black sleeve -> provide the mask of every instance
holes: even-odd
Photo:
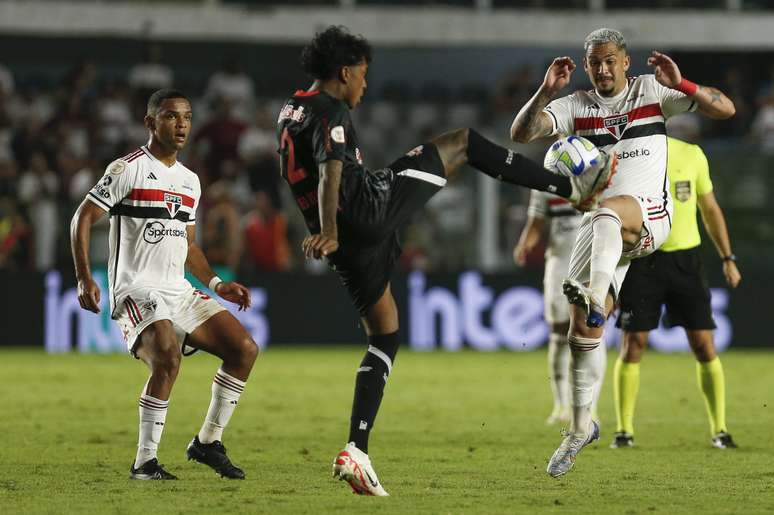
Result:
[[[346,138],[349,131],[350,122],[349,111],[343,104],[333,105],[332,107],[320,114],[313,131],[312,138],[312,142],[315,161],[319,164],[331,160],[335,160],[344,161],[347,144]]]

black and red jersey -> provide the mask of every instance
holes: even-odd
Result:
[[[298,205],[302,212],[309,230],[313,234],[320,232],[320,226],[317,195],[319,178],[319,165],[329,160],[337,160],[343,163],[342,182],[346,181],[348,175],[363,173],[362,159],[355,130],[351,118],[349,108],[345,102],[320,91],[307,92],[298,90],[284,105],[278,117],[277,134],[281,159],[281,174],[289,185]]]

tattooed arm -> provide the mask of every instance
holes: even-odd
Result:
[[[733,103],[727,96],[717,89],[713,87],[698,85],[698,89],[693,98],[698,102],[698,111],[710,118],[717,119],[725,119],[729,118],[735,114],[735,107]]]
[[[716,88],[702,85],[695,85],[695,91],[691,96],[697,103],[699,112],[713,119],[727,119],[735,114],[735,107],[732,101],[724,94]],[[657,81],[666,87],[679,90],[689,94],[680,87],[684,80],[676,63],[667,55],[654,51],[648,60],[648,64],[654,68],[654,73]]]

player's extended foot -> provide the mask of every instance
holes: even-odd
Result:
[[[554,425],[558,423],[564,424],[569,423],[571,414],[569,407],[555,407],[552,412],[546,420],[546,425]]]
[[[616,152],[606,153],[601,151],[603,162],[599,167],[587,170],[579,175],[568,175],[572,186],[572,192],[569,200],[579,211],[590,211],[596,209],[599,203],[599,197],[604,190],[610,185],[613,177],[617,171],[618,161]]]
[[[177,480],[178,478],[164,469],[162,465],[159,464],[157,458],[154,458],[146,462],[136,469],[134,467],[134,463],[130,467],[130,473],[129,478],[136,480]]]
[[[614,438],[609,447],[613,449],[621,448],[634,447],[634,442],[633,435],[625,432],[620,431],[615,433]]]
[[[211,467],[217,473],[222,477],[233,479],[245,479],[245,474],[241,469],[232,464],[226,453],[226,449],[219,440],[206,444],[201,443],[196,435],[187,448],[186,454],[189,461],[193,460]]]
[[[712,437],[712,445],[715,447],[720,449],[737,448],[737,446],[733,440],[730,434],[726,432],[719,432]]]
[[[564,294],[570,303],[578,306],[583,309],[587,316],[586,325],[594,328],[603,326],[606,320],[604,304],[595,298],[590,288],[585,286],[579,282],[569,278],[564,280],[562,286]]]
[[[357,448],[353,442],[349,442],[345,447],[336,457],[333,464],[333,477],[347,482],[356,494],[362,495],[379,496],[386,496],[390,495],[382,487],[367,455]]]
[[[591,420],[592,426],[588,435],[578,437],[573,434],[568,434],[557,449],[553,454],[547,466],[547,473],[552,477],[558,477],[565,474],[572,468],[581,449],[599,438],[599,427],[596,421]]]

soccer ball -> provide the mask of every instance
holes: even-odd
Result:
[[[558,140],[550,146],[544,158],[544,168],[559,174],[567,176],[572,175],[578,176],[587,170],[600,164],[603,162],[601,153],[595,145],[585,138],[577,136],[569,136]]]

